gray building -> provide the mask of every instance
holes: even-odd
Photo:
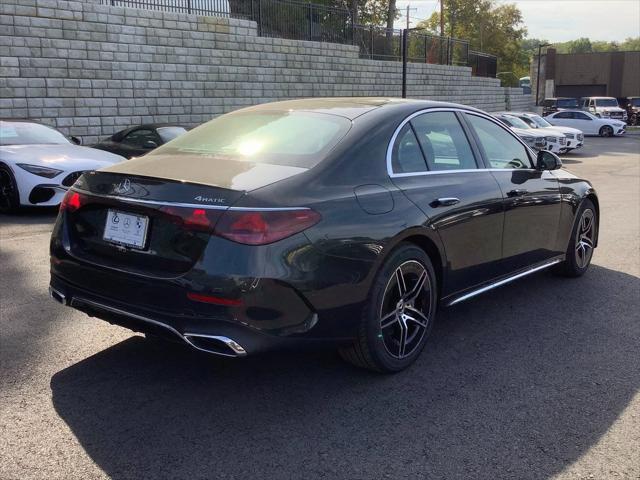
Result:
[[[538,77],[540,82],[538,101],[541,102],[544,98],[555,97],[607,96],[620,98],[631,96],[640,96],[640,51],[590,53],[574,54],[558,54],[555,49],[549,48],[542,56],[540,60],[540,76],[537,71],[538,61],[537,55],[532,63],[531,70],[532,92],[536,93]]]

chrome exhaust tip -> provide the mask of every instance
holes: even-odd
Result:
[[[68,303],[65,295],[60,292],[49,286],[49,293],[51,297],[52,298],[59,303],[65,306],[69,304]]]
[[[201,351],[218,355],[232,357],[239,357],[246,356],[247,352],[242,346],[232,339],[224,336],[219,336],[191,333],[186,333],[182,335],[186,342],[194,348]]]

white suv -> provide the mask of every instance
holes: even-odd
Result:
[[[584,97],[580,99],[580,108],[585,111],[587,111],[599,118],[610,118],[627,122],[627,114],[625,110],[619,107],[617,99],[613,97]]]

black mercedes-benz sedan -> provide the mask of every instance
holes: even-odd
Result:
[[[97,149],[103,150],[129,158],[145,155],[160,146],[174,139],[183,134],[187,131],[184,127],[180,126],[164,124],[145,124],[127,128],[118,132],[107,138],[91,146]]]
[[[278,102],[242,109],[205,123],[141,158],[85,174],[71,188],[61,206],[51,241],[51,295],[58,301],[96,317],[148,334],[166,336],[207,352],[237,357],[277,348],[310,345],[335,345],[347,361],[376,371],[391,372],[405,368],[415,360],[425,346],[439,306],[451,306],[516,279],[550,267],[563,275],[580,276],[588,269],[598,236],[598,199],[590,183],[562,169],[560,159],[549,151],[536,154],[505,126],[482,111],[460,105],[427,101],[369,98],[332,98]]]

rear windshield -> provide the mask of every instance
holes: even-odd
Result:
[[[558,99],[557,102],[557,107],[562,108],[578,108],[578,100],[576,99]]]
[[[157,128],[157,132],[165,144],[166,143],[183,134],[187,131],[184,127],[176,127],[173,126],[169,127],[161,127]]]
[[[600,99],[596,99],[596,106],[601,107],[618,107],[618,103],[616,99],[612,98],[604,98]]]
[[[152,152],[146,156],[182,154],[198,155],[242,161],[311,168],[321,161],[328,152],[343,138],[350,128],[351,122],[346,118],[329,114],[295,111],[254,111],[225,114],[186,133]]]
[[[56,130],[40,124],[25,122],[14,122],[0,121],[0,145],[24,145],[47,144],[70,144],[69,140],[63,135]]]

